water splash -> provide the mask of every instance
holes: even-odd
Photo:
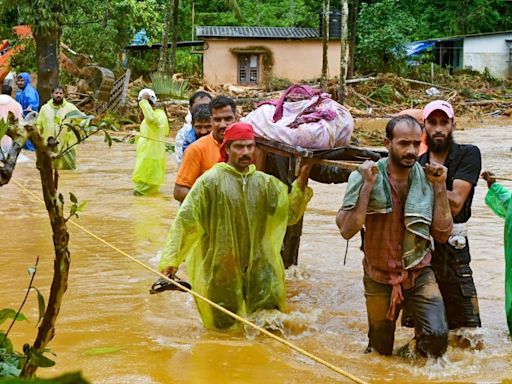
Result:
[[[321,311],[318,309],[308,312],[308,313],[296,311],[286,313],[275,310],[264,310],[253,313],[248,316],[248,320],[260,327],[272,332],[280,334],[290,339],[304,337],[309,335],[314,331],[318,331],[318,328],[316,324]],[[245,326],[245,331],[248,338],[253,340],[260,332],[249,326]]]
[[[294,266],[291,266],[285,271],[287,280],[309,280],[311,277],[311,275],[304,267],[296,265],[292,265]]]

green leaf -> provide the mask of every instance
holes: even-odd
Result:
[[[76,196],[71,192],[69,193],[70,199],[70,201],[75,204],[79,203],[78,202],[78,200]]]
[[[9,353],[13,353],[14,349],[13,350],[13,345],[10,339],[6,337],[2,344],[0,344],[0,351],[3,351]],[[0,331],[0,340],[3,340],[6,334]],[[1,356],[1,352],[0,354]]]
[[[1,324],[8,319],[13,319],[16,317],[16,321],[25,321],[28,319],[20,312],[17,317],[16,316],[17,311],[7,308],[5,309],[0,310],[0,324]]]
[[[16,378],[17,381],[17,379],[21,371],[21,370],[18,366],[18,360],[16,360],[16,365],[15,363],[14,365],[12,361],[0,361],[0,377],[9,377]],[[2,383],[4,383],[4,380],[1,380]]]
[[[62,205],[63,203],[64,205],[64,198],[62,194],[63,193],[59,193],[58,198]]]
[[[36,268],[34,267],[29,267],[27,270],[27,271],[29,275],[30,276],[31,276],[36,272]]]
[[[90,123],[94,117],[93,115],[90,115],[85,118],[85,119],[80,122],[80,127],[85,128],[83,127],[89,126]]]
[[[117,347],[97,347],[99,348],[94,348],[87,350],[83,352],[83,355],[90,356],[103,355],[117,352],[121,350],[121,348]]]
[[[43,367],[43,368],[55,366],[55,362],[52,360],[48,358],[41,353],[32,349],[29,354],[29,363],[38,367]]]
[[[84,210],[88,203],[88,201],[84,201],[82,202],[77,206],[76,211],[77,212],[82,212]]]
[[[80,111],[78,110],[74,110],[69,112],[64,116],[64,119],[84,119],[88,118],[88,116]]]
[[[37,292],[38,304],[39,314],[38,323],[40,322],[44,315],[45,311],[45,301],[44,297],[41,293],[36,287],[31,287]]]

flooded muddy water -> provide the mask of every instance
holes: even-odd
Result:
[[[72,259],[69,285],[56,328],[56,336],[49,346],[55,354],[56,366],[37,371],[43,378],[79,369],[93,383],[103,384],[204,383],[345,383],[349,380],[278,343],[263,336],[208,331],[203,328],[191,296],[174,291],[149,296],[148,291],[156,276],[73,226],[69,226]],[[508,338],[504,310],[503,222],[484,205],[486,186],[482,180],[476,189],[469,235],[473,259],[472,264],[481,310],[485,348],[479,352],[450,346],[445,359],[437,362],[405,360],[399,357],[382,357],[375,353],[365,355],[367,324],[363,292],[360,242],[357,236],[348,243],[347,264],[342,265],[346,244],[339,234],[334,219],[343,197],[345,185],[323,185],[311,181],[315,194],[306,212],[298,266],[288,272],[287,299],[290,314],[285,322],[286,338],[306,350],[368,382],[375,383],[498,383],[512,378],[512,343]],[[78,172],[61,172],[60,187],[66,197],[70,191],[89,203],[77,222],[144,263],[155,266],[178,206],[171,196],[177,167],[172,154],[168,156],[168,171],[162,195],[154,198],[132,196],[131,173],[134,165],[135,145],[115,143],[110,149],[98,138],[78,147]],[[22,301],[28,281],[27,268],[33,265],[36,255],[42,257],[34,285],[47,295],[53,267],[53,252],[48,218],[44,207],[12,183],[0,189],[2,233],[0,308],[17,308]],[[455,132],[457,142],[477,144],[482,151],[484,167],[506,176],[512,177],[512,122]],[[10,335],[19,351],[24,342],[33,342],[36,333],[37,298],[31,295],[23,311],[30,320],[16,325]],[[33,162],[18,165],[13,178],[40,196],[39,177]],[[401,346],[412,338],[412,329],[397,328],[395,347]],[[504,182],[505,186],[512,187],[512,182]]]

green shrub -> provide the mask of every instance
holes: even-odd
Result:
[[[155,92],[158,96],[171,97],[180,99],[184,99],[188,98],[188,94],[190,90],[189,83],[185,80],[174,80],[170,75],[157,72],[151,73],[151,87]]]

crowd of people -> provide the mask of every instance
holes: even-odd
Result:
[[[415,328],[415,338],[398,352],[440,357],[447,351],[449,330],[454,330],[461,338],[469,333],[477,339],[476,348],[483,348],[477,291],[474,283],[467,229],[476,184],[480,176],[486,180],[489,188],[485,202],[498,216],[505,219],[505,306],[509,331],[512,335],[512,192],[497,183],[491,170],[481,173],[481,155],[477,146],[457,144],[453,138],[456,122],[454,110],[448,102],[436,99],[421,110],[406,111],[390,119],[386,126],[384,144],[389,155],[376,162],[367,160],[349,177],[343,204],[335,216],[342,238],[349,239],[362,232],[364,277],[363,281],[368,319],[368,351],[374,350],[385,355],[393,354],[396,323],[402,311],[402,325]],[[240,121],[235,101],[225,96],[212,97],[202,90],[191,95],[185,125],[177,134],[175,151],[178,168],[173,195],[181,204],[167,238],[159,267],[165,275],[173,278],[184,260],[193,290],[235,313],[244,316],[262,310],[285,310],[285,267],[281,256],[283,240],[288,227],[300,222],[314,191],[307,186],[312,166],[304,162],[295,181],[289,185],[269,174],[256,169],[255,135],[252,125]],[[132,176],[134,195],[152,195],[158,193],[165,177],[165,139],[170,132],[166,112],[157,107],[157,97],[151,89],[143,89],[139,94],[139,106],[144,116],[137,143],[135,168]],[[59,137],[57,152],[70,147],[55,163],[57,169],[76,169],[73,133],[61,128],[63,117],[77,108],[65,100],[63,87],[58,86],[53,89],[51,101],[40,107],[37,92],[31,85],[28,73],[18,75],[17,114],[22,115],[40,110],[36,124],[44,138]],[[195,300],[205,327],[220,329],[231,328],[237,321],[202,301]],[[0,98],[0,113],[3,104],[15,101]],[[3,92],[9,94],[13,91],[4,87]]]

